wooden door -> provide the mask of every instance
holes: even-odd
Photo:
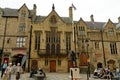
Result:
[[[50,72],[56,72],[56,61],[55,60],[51,60],[50,63]]]
[[[80,66],[87,66],[87,55],[86,57],[85,53],[81,53],[80,58]]]
[[[36,60],[32,60],[31,66],[31,70],[35,69],[38,70],[38,61]]]

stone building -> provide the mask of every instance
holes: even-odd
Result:
[[[70,67],[72,67],[72,65],[70,55],[71,51],[75,51],[76,57],[77,67],[79,67],[81,72],[85,72],[89,61],[90,65],[91,71],[95,69],[96,68],[101,68],[107,66],[108,66],[113,70],[116,66],[119,67],[120,60],[119,59],[120,54],[119,53],[120,49],[119,44],[120,46],[120,29],[119,31],[120,23],[120,18],[118,18],[118,23],[114,23],[109,19],[105,22],[95,22],[94,17],[92,14],[90,17],[91,21],[85,21],[81,18],[77,21],[73,21],[73,18],[72,7],[69,7],[68,11],[69,15],[69,17],[63,17],[58,15],[60,14],[56,12],[54,4],[53,7],[52,5],[51,12],[46,16],[36,15],[36,11],[37,7],[34,3],[32,10],[28,9],[28,8],[25,3],[21,8],[17,9],[5,8],[0,8],[0,51],[4,54],[1,54],[0,62],[1,61],[8,60],[8,62],[12,62],[16,63],[22,61],[24,56],[28,57],[27,58],[25,63],[24,64],[24,68],[26,71],[30,69],[34,68],[38,69],[40,67],[44,69],[45,71],[50,72],[68,72]]]
[[[18,9],[4,8],[0,8],[0,43],[1,53],[4,53],[0,55],[2,56],[1,57],[0,61],[1,63],[5,60],[9,61],[7,62],[12,62],[16,64],[16,63],[20,62],[20,64],[23,56],[27,56],[29,43],[29,33],[30,29],[31,21],[34,17],[33,15],[35,14],[35,9],[31,10],[29,10],[25,4],[20,8]]]

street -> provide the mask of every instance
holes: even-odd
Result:
[[[46,73],[47,78],[45,79],[48,80],[72,80],[70,78],[70,74],[68,73]],[[21,76],[20,80],[35,80],[33,78],[29,78],[29,73],[23,73],[25,74],[21,74]],[[85,74],[79,74],[81,75],[81,79],[79,80],[87,80],[87,75]],[[92,74],[91,77],[89,80],[99,80],[101,79],[96,79],[92,78]],[[12,75],[12,79],[10,80],[15,80],[15,75]],[[1,73],[0,72],[0,74],[1,74]],[[0,78],[0,80],[1,80],[1,79]]]

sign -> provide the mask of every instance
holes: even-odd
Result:
[[[26,56],[23,56],[21,63],[22,68],[27,58]]]
[[[81,77],[79,73],[79,68],[70,68],[70,78],[76,79],[74,78],[79,79],[81,78]]]

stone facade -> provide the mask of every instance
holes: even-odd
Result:
[[[56,12],[55,7],[53,4],[52,9],[48,16],[42,16],[36,15],[36,10],[37,6],[33,4],[33,9],[29,10],[25,4],[19,9],[1,8],[0,9],[0,47],[2,51],[3,49],[3,54],[1,54],[1,62],[5,60],[11,61],[15,63],[23,61],[22,60],[23,55],[29,57],[26,61],[24,66],[25,70],[34,68],[38,69],[40,67],[44,69],[45,71],[50,72],[68,72],[69,68],[73,66],[73,63],[71,63],[71,59],[70,54],[73,50],[76,54],[76,59],[77,65],[80,69],[81,72],[85,72],[86,69],[88,64],[88,61],[90,61],[90,66],[91,70],[94,70],[94,68],[101,68],[107,66],[109,66],[112,71],[115,67],[119,67],[120,59],[119,61],[120,55],[119,53],[120,49],[119,44],[120,46],[120,23],[113,23],[110,19],[106,22],[95,22],[94,20],[94,16],[90,15],[91,21],[85,21],[81,18],[77,21],[73,21],[73,18],[72,7],[69,7],[69,17],[62,17]],[[118,19],[120,22],[119,18]]]

